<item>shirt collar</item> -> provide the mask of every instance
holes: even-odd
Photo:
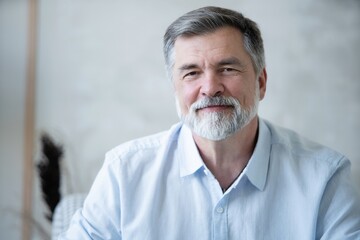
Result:
[[[251,183],[260,190],[263,191],[265,187],[268,171],[268,167],[270,155],[271,139],[271,135],[269,130],[267,126],[263,120],[259,118],[259,129],[258,138],[256,146],[247,166],[244,170],[242,175],[246,175]],[[180,160],[180,176],[183,177],[190,175],[196,172],[200,168],[204,167],[203,161],[199,153],[193,138],[191,130],[185,125],[182,125],[179,137],[179,145],[181,157]]]
[[[263,191],[265,187],[268,172],[268,168],[270,156],[271,140],[271,135],[269,130],[267,126],[263,120],[259,118],[259,130],[257,143],[255,147],[254,151],[248,163],[246,168],[244,169],[244,173],[248,178],[251,183],[260,190]]]
[[[190,175],[194,173],[199,169],[204,166],[203,160],[202,159],[199,153],[193,138],[191,130],[185,125],[182,125],[182,126],[179,137],[179,145],[181,157],[180,160],[180,176],[183,177]]]

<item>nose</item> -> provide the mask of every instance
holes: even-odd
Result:
[[[213,74],[206,74],[203,79],[201,89],[201,94],[202,96],[213,97],[222,95],[224,91],[224,86],[220,79]]]

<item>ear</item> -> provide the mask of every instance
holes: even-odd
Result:
[[[260,96],[260,100],[261,100],[265,97],[266,89],[267,79],[267,75],[266,68],[263,68],[263,69],[260,73],[258,77],[259,84]]]

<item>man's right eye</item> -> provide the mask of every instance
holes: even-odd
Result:
[[[195,77],[198,73],[199,72],[193,71],[190,72],[185,74],[183,78],[185,79],[186,78],[191,78]]]

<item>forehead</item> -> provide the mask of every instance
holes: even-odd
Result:
[[[201,35],[191,36],[181,36],[177,38],[174,45],[175,65],[179,64],[180,62],[187,61],[191,61],[192,58],[197,58],[201,57],[203,58],[212,59],[220,57],[233,57],[244,58],[249,57],[244,48],[243,40],[243,36],[241,32],[237,29],[232,27],[224,27],[216,30],[212,32]]]

